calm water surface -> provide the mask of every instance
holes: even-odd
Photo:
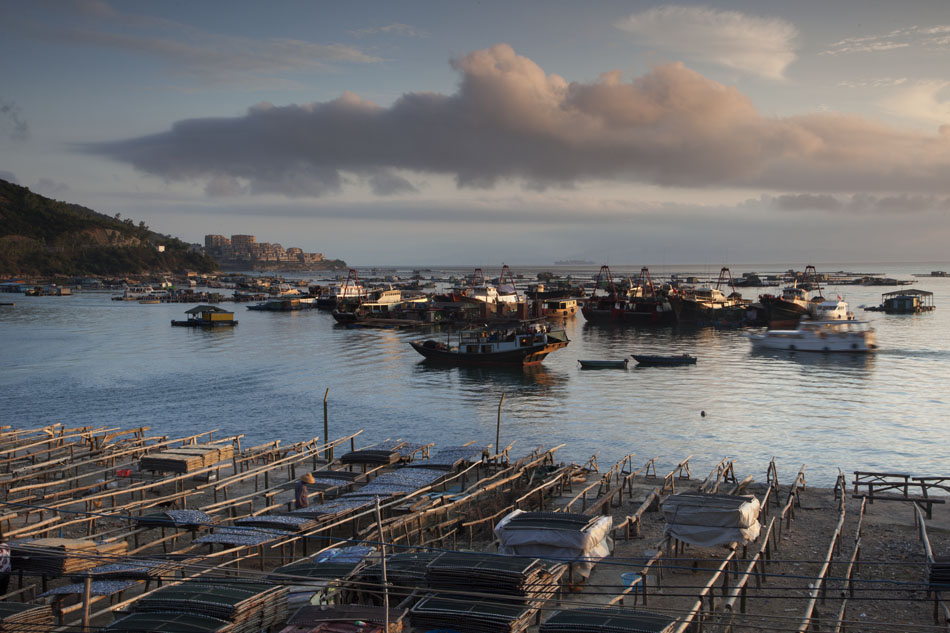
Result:
[[[336,325],[328,313],[317,311],[286,313],[253,312],[235,303],[238,328],[212,331],[170,327],[169,320],[181,318],[188,304],[145,305],[111,301],[108,293],[85,293],[70,297],[2,296],[18,305],[0,308],[0,414],[3,423],[27,428],[58,422],[68,425],[152,426],[153,432],[176,436],[217,428],[228,434],[245,432],[247,445],[279,438],[289,441],[322,435],[322,399],[328,387],[331,437],[364,428],[364,443],[393,437],[444,444],[494,441],[498,401],[503,392],[502,444],[516,440],[519,451],[565,443],[560,459],[582,461],[598,450],[601,464],[635,451],[641,463],[657,455],[661,471],[692,453],[696,472],[704,475],[722,456],[734,457],[741,472],[760,478],[771,455],[788,478],[805,462],[812,483],[831,483],[837,470],[881,469],[922,474],[948,473],[948,378],[950,374],[950,278],[921,278],[914,287],[935,292],[936,312],[915,317],[862,312],[858,306],[880,304],[880,294],[894,288],[842,286],[825,290],[825,296],[843,295],[859,317],[874,322],[881,351],[866,356],[753,353],[741,331],[612,328],[587,324],[582,317],[566,322],[571,344],[532,370],[433,367],[424,363],[407,342],[431,335],[414,331],[348,329]],[[576,359],[620,358],[638,353],[695,353],[700,361],[691,367],[618,370],[580,370]],[[857,268],[901,278],[941,267],[935,265],[877,266]],[[774,289],[745,289],[750,298]]]

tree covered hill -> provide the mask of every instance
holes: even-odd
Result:
[[[81,206],[47,198],[34,193],[27,188],[0,179],[0,276],[23,275],[120,275],[194,270],[200,272],[210,272],[216,268],[215,260],[201,253],[191,252],[187,244],[176,238],[152,232],[142,221],[137,225],[130,219],[121,219],[119,214],[111,217]],[[159,252],[158,246],[164,246],[164,252]]]

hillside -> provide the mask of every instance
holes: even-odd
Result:
[[[130,219],[121,220],[119,214],[111,217],[78,205],[49,199],[32,192],[27,188],[0,179],[0,276],[27,275],[121,275],[192,270],[208,273],[216,268],[215,260],[203,254],[190,252],[187,244],[176,238],[152,232],[142,221],[137,225]],[[159,252],[158,246],[164,246],[164,252]]]

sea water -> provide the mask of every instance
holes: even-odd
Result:
[[[935,312],[910,317],[860,311],[858,305],[877,305],[890,287],[834,286],[824,289],[825,297],[843,296],[859,318],[872,322],[881,350],[868,355],[753,352],[743,330],[610,327],[588,324],[581,315],[565,322],[571,343],[531,369],[431,367],[408,345],[411,340],[446,337],[446,330],[351,329],[337,325],[329,313],[313,310],[280,313],[247,311],[245,304],[224,303],[241,323],[234,329],[171,328],[171,319],[182,319],[189,304],[144,304],[110,301],[110,293],[82,292],[70,297],[3,296],[17,306],[0,308],[0,423],[28,429],[49,424],[130,428],[149,425],[152,434],[178,437],[218,428],[218,435],[244,434],[244,446],[280,439],[288,442],[323,435],[323,401],[327,388],[330,437],[338,437],[363,429],[357,445],[393,438],[442,444],[494,443],[501,397],[501,445],[515,442],[512,454],[564,444],[557,454],[560,460],[583,462],[596,452],[601,466],[632,452],[640,465],[655,456],[661,474],[691,454],[694,474],[703,477],[723,456],[736,460],[737,472],[761,479],[773,455],[786,481],[805,463],[810,483],[833,483],[837,469],[949,474],[950,278],[920,278],[913,287],[934,292]],[[696,355],[696,366],[637,369],[632,359],[628,370],[581,370],[577,359],[622,359],[636,353]],[[934,264],[848,266],[903,279],[940,267]],[[781,288],[742,288],[747,299]],[[582,273],[589,280],[597,268]],[[664,275],[675,269],[654,269]]]

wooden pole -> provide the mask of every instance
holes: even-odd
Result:
[[[89,630],[90,618],[91,585],[92,581],[92,576],[87,572],[84,579],[83,600],[82,628],[84,631]]]
[[[378,537],[380,545],[381,559],[381,565],[383,589],[383,605],[384,611],[385,633],[389,633],[390,628],[389,611],[389,596],[387,572],[386,561],[386,553],[385,544],[383,538],[383,533],[379,497],[375,496],[375,511],[377,523]]]
[[[496,454],[500,449],[500,436],[501,414],[501,409],[505,396],[504,391],[499,402],[498,408],[496,430],[496,439],[495,448]]]
[[[328,405],[327,403],[329,388],[327,388],[323,402],[324,426],[324,442],[328,442],[329,435],[328,432]],[[328,457],[327,462],[328,464],[333,461],[333,447],[331,446],[328,450]]]

